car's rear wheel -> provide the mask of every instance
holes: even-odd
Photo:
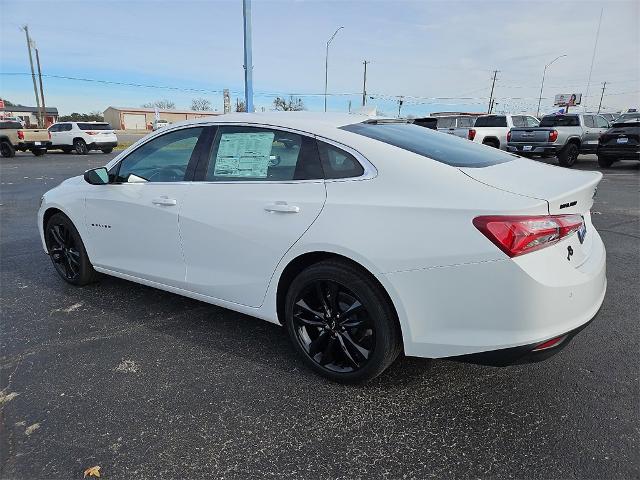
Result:
[[[88,148],[85,141],[82,139],[75,139],[73,143],[76,153],[80,155],[84,155],[88,153]]]
[[[1,156],[6,158],[10,158],[15,156],[15,149],[11,143],[7,141],[4,141],[0,142],[0,152]]]
[[[47,222],[45,229],[45,241],[49,255],[58,274],[67,282],[79,286],[85,285],[94,280],[96,273],[88,258],[84,245],[79,234],[70,219],[62,213],[55,213]]]
[[[564,166],[569,168],[573,166],[577,160],[579,152],[578,146],[574,143],[568,143],[558,154],[558,158],[560,165]]]
[[[103,153],[108,154],[112,152],[113,150],[113,148],[103,148],[105,149],[101,149],[101,150]]]
[[[394,309],[381,287],[365,272],[345,262],[333,261],[324,261],[308,267],[294,279],[287,292],[285,308],[286,324],[291,340],[307,365],[323,376],[342,383],[355,383],[367,381],[377,376],[393,363],[401,351],[401,337]]]
[[[599,155],[598,156],[598,163],[601,168],[610,168],[615,161],[615,159],[609,156],[606,156],[601,154]]]

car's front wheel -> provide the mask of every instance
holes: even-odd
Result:
[[[45,228],[45,241],[48,253],[58,274],[67,282],[79,286],[85,285],[94,280],[96,273],[88,258],[82,239],[70,219],[62,213],[55,213],[47,222]]]
[[[74,148],[77,154],[82,155],[84,155],[88,153],[88,148],[85,141],[82,139],[75,139],[73,143]]]
[[[369,380],[377,376],[393,363],[401,351],[401,336],[395,312],[383,290],[368,274],[346,262],[334,261],[323,261],[307,268],[294,279],[286,296],[285,312],[287,329],[295,348],[309,367],[324,376],[341,383],[357,383]]]

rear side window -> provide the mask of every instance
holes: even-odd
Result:
[[[78,122],[77,124],[80,129],[83,130],[112,130],[112,127],[107,123],[88,123]]]
[[[237,126],[223,126],[218,128],[206,174],[206,181],[222,182],[235,181],[283,181],[317,179],[322,179],[322,169],[315,140],[295,133],[265,128]]]
[[[475,127],[507,127],[507,121],[505,116],[484,116],[482,117],[478,117],[475,122]]]
[[[559,127],[580,126],[579,119],[577,115],[550,115],[543,117],[539,125],[541,127]]]
[[[352,155],[345,151],[324,142],[318,141],[318,147],[324,173],[326,179],[335,179],[359,177],[364,174],[364,168]],[[416,126],[418,128],[423,129],[422,127]]]
[[[440,162],[449,165],[459,167],[482,167],[494,165],[511,161],[519,157],[499,150],[486,147],[458,137],[419,127],[411,124],[397,123],[359,123],[340,127],[341,129],[374,139]]]

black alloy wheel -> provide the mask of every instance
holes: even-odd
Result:
[[[579,152],[578,146],[574,143],[570,143],[562,149],[558,154],[558,158],[560,165],[570,168],[574,165],[578,158]]]
[[[80,139],[76,139],[73,143],[76,153],[80,155],[84,155],[88,154],[88,148],[84,140]]]
[[[70,220],[64,215],[59,213],[53,215],[47,223],[45,230],[45,240],[47,249],[57,273],[66,281],[75,285],[84,285],[91,282],[95,275],[95,271],[90,263],[82,241],[77,231]]]
[[[12,145],[12,144],[7,141],[3,141],[1,142],[0,143],[0,154],[1,156],[6,158],[10,158],[15,156],[15,149]]]
[[[375,377],[387,368],[397,357],[401,349],[400,335],[395,318],[395,312],[378,285],[367,275],[352,265],[328,261],[311,266],[294,279],[287,295],[286,306],[286,320],[290,336],[296,348],[310,367],[328,378],[345,383],[361,382]]]

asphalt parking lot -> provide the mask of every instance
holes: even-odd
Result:
[[[593,210],[593,219],[608,249],[608,292],[598,318],[563,351],[544,363],[495,368],[450,362],[402,359],[381,377],[364,386],[341,386],[318,378],[301,364],[288,342],[285,331],[277,326],[203,303],[110,277],[84,288],[73,288],[59,279],[40,245],[35,216],[41,194],[66,178],[106,163],[113,156],[97,153],[81,156],[51,152],[41,158],[26,154],[0,159],[1,344],[0,385],[0,478],[81,478],[85,468],[100,464],[104,478],[392,478],[639,478],[640,472],[639,316],[640,306],[640,163],[621,162],[605,173]],[[576,169],[597,169],[595,156],[580,161]]]

